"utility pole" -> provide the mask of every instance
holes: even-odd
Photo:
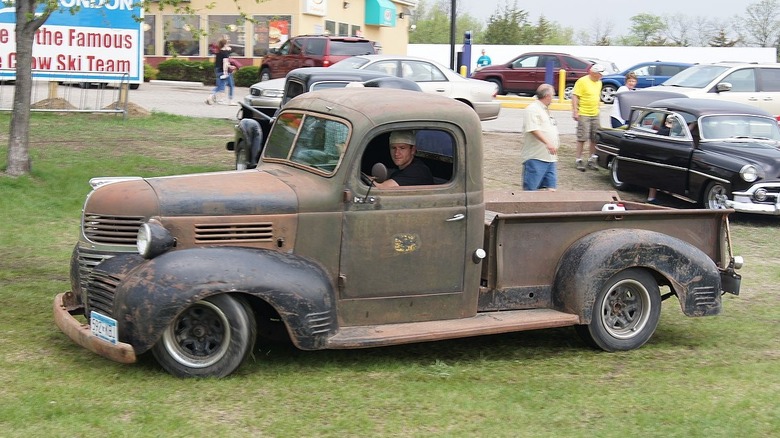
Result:
[[[456,6],[457,0],[451,0],[451,14],[450,37],[450,67],[453,71],[457,71],[456,68],[455,45],[456,43]]]

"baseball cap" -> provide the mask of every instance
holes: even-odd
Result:
[[[390,134],[389,144],[394,144],[398,143],[411,145],[413,146],[416,144],[415,139],[415,135],[414,131],[395,131]]]
[[[602,73],[606,70],[605,69],[602,65],[598,64],[595,64],[591,66],[590,71],[597,73]]]

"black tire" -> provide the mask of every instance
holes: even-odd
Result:
[[[243,138],[238,140],[238,142],[235,148],[235,152],[236,162],[235,166],[236,170],[246,170],[254,167],[250,165],[251,161],[251,149],[245,140]]]
[[[716,181],[711,181],[706,187],[704,191],[700,202],[704,208],[715,210],[728,208],[725,203],[725,200],[729,199],[730,195],[729,191],[723,183]]]
[[[618,170],[618,159],[615,157],[611,159],[608,165],[610,172],[610,182],[612,186],[616,189],[620,191],[628,191],[631,187],[630,185],[620,180],[617,174]]]
[[[601,95],[601,101],[606,104],[610,104],[614,103],[615,98],[614,97],[617,91],[614,85],[609,84],[602,86]]]
[[[497,88],[497,95],[506,95],[506,91],[503,89],[502,82],[500,79],[494,78],[490,78],[486,80],[489,82],[496,84]]]
[[[659,321],[661,305],[660,293],[657,283],[647,271],[637,268],[632,268],[621,271],[609,280],[598,294],[593,305],[591,324],[577,326],[577,333],[591,345],[609,352],[630,350],[638,348],[647,342],[654,333]]]
[[[152,352],[158,363],[168,372],[179,377],[224,377],[235,371],[251,354],[256,338],[256,324],[254,314],[243,299],[224,294],[210,297],[192,304],[177,316],[164,331],[160,340],[152,347]]]
[[[263,81],[267,81],[271,79],[270,69],[266,68],[261,68],[259,75],[259,78],[261,82]]]
[[[140,84],[130,84],[129,87],[130,90],[136,90],[140,88]]]

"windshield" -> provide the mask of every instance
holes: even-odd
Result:
[[[770,140],[775,142],[780,141],[780,130],[776,121],[769,117],[765,117],[745,115],[713,115],[702,117],[700,121],[700,134],[702,139],[749,139]]]
[[[709,84],[724,72],[730,68],[729,66],[711,65],[697,65],[688,68],[666,80],[662,85],[665,86],[671,86],[697,88],[703,88]]]
[[[346,69],[360,69],[364,65],[370,61],[364,57],[355,56],[339,61],[334,64],[329,68]]]
[[[298,167],[303,166],[329,175],[335,172],[344,154],[350,131],[348,126],[339,120],[327,118],[305,113],[284,112],[276,120],[271,131],[263,153],[263,160],[274,161],[279,160],[293,163]]]

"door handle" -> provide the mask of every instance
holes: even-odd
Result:
[[[445,221],[449,222],[453,222],[463,220],[465,217],[465,215],[460,213],[458,214],[456,214],[450,218]]]

